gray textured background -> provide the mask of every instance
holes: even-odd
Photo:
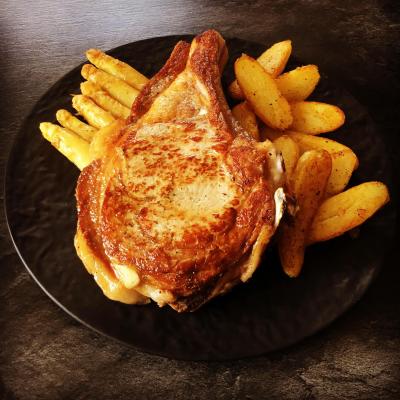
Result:
[[[101,337],[75,322],[46,297],[27,274],[11,245],[1,210],[0,250],[0,399],[81,399],[92,398],[121,399],[125,398],[264,399],[400,399],[400,330],[399,295],[400,273],[393,249],[382,273],[361,301],[347,313],[324,331],[286,350],[258,358],[226,363],[181,362],[143,354]],[[50,85],[83,60],[84,51],[91,46],[106,49],[146,37],[199,32],[212,26],[228,36],[270,43],[280,39],[292,38],[295,56],[313,61],[313,54],[326,54],[317,64],[331,75],[341,77],[343,84],[371,110],[371,114],[384,133],[396,170],[400,167],[398,148],[399,118],[400,11],[396,1],[313,1],[123,1],[118,3],[108,0],[96,2],[64,1],[4,1],[0,2],[0,78],[1,82],[0,159],[2,169],[9,146],[25,115]]]

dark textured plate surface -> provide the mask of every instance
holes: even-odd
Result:
[[[55,111],[60,107],[70,109],[71,93],[79,93],[80,67],[76,67],[53,86],[36,105],[25,121],[15,141],[8,164],[6,180],[6,210],[10,231],[17,249],[28,270],[40,286],[52,299],[72,316],[93,329],[148,352],[175,358],[216,360],[237,358],[262,354],[290,345],[326,326],[360,298],[377,273],[384,259],[385,249],[393,234],[394,226],[394,209],[388,206],[362,227],[358,238],[352,239],[347,236],[314,246],[307,251],[304,270],[298,279],[289,279],[282,274],[274,248],[268,250],[264,256],[262,264],[249,283],[237,287],[229,294],[213,301],[193,314],[179,314],[168,308],[159,309],[155,304],[144,306],[131,306],[109,301],[101,292],[76,255],[73,246],[76,218],[74,190],[79,171],[44,140],[37,129],[41,121],[55,121]],[[347,121],[344,127],[330,136],[352,147],[359,156],[360,165],[352,180],[353,184],[368,180],[381,180],[391,185],[390,172],[381,133],[377,131],[366,109],[348,92],[322,74],[321,82],[312,98],[339,105],[346,113]],[[136,42],[114,49],[109,53],[132,64],[149,77],[160,68],[179,39],[190,37],[169,36]],[[237,39],[227,40],[231,58],[223,78],[224,84],[232,80],[232,62],[242,51],[256,57],[265,46]],[[311,62],[318,64],[317,56]]]

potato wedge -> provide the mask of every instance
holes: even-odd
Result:
[[[235,72],[239,85],[243,92],[245,97],[258,117],[270,127],[283,130],[292,124],[292,117],[289,104],[285,98],[280,93],[274,80],[261,66],[257,61],[246,55],[242,55],[235,63]]]
[[[101,51],[97,49],[90,49],[86,51],[86,56],[88,60],[98,68],[124,81],[136,89],[140,91],[143,87],[148,81],[148,78],[132,67],[128,64],[108,55]]]
[[[301,154],[302,153],[309,150],[325,150],[330,153],[332,160],[332,171],[326,189],[326,196],[328,197],[341,192],[344,190],[348,183],[354,170],[358,167],[358,159],[355,153],[348,147],[338,142],[326,138],[299,133],[291,131],[286,131],[289,137],[293,139],[299,146]]]
[[[390,200],[389,191],[384,183],[376,181],[366,182],[351,188],[324,201],[319,208],[316,214],[310,229],[307,240],[308,244],[329,240],[338,236],[362,224]]]
[[[72,102],[73,107],[77,110],[79,114],[83,116],[90,125],[94,127],[99,129],[112,123],[115,119],[111,114],[100,107],[92,100],[88,97],[83,95],[77,95],[73,97]]]
[[[324,150],[320,151],[312,150],[303,154],[300,158],[298,162],[291,181],[289,182],[289,186],[296,199],[299,208],[293,219],[292,223],[287,222],[283,222],[280,227],[280,231],[278,239],[278,248],[281,262],[283,269],[288,276],[295,277],[299,275],[303,264],[306,242],[311,224],[323,198],[326,186],[331,170],[331,158],[328,152]]]
[[[343,151],[347,151],[352,150],[348,147],[334,140],[323,137],[306,134],[291,130],[286,130],[285,134],[289,135],[298,145],[302,153],[309,150],[325,150],[332,154]]]
[[[332,172],[328,181],[326,192],[326,197],[332,196],[341,192],[345,189],[349,182],[353,172],[356,168],[358,163],[358,159],[351,149],[347,151],[343,151],[331,154],[332,160]]]
[[[39,125],[39,127],[44,138],[50,142],[55,148],[72,162],[81,170],[90,163],[89,147],[89,143],[70,130],[48,122],[44,122]]]
[[[131,86],[129,84],[122,80],[113,76],[108,73],[98,69],[92,65],[86,63],[82,68],[81,73],[84,78],[98,85],[103,89],[108,92],[111,96],[122,104],[130,109],[135,99],[139,93],[139,91]]]
[[[247,102],[242,102],[237,105],[232,109],[232,113],[235,118],[240,124],[254,139],[258,141],[260,140],[258,127],[257,120],[256,116]]]
[[[338,107],[326,103],[306,101],[291,103],[291,109],[293,121],[289,129],[313,135],[334,131],[344,124],[345,118],[344,112]]]
[[[285,68],[292,51],[292,45],[291,40],[286,40],[274,44],[258,57],[257,60],[264,69],[274,78],[275,78],[281,74]]]
[[[291,179],[299,158],[299,148],[295,141],[288,136],[284,135],[273,141],[273,143],[277,151],[281,152],[284,162],[285,169],[286,175],[286,180],[289,182]]]
[[[95,128],[83,122],[77,118],[68,111],[63,109],[59,109],[56,114],[56,117],[61,126],[72,131],[80,136],[84,139],[90,142],[93,136],[97,131]]]
[[[285,67],[287,63],[291,53],[292,49],[292,45],[290,40],[286,40],[281,42],[276,43],[261,54],[257,59],[261,66],[274,78],[281,74]],[[236,79],[229,87],[228,90],[231,96],[236,99],[244,99],[244,95]]]
[[[302,66],[281,75],[276,78],[276,81],[278,88],[284,97],[290,102],[296,102],[304,100],[309,97],[319,82],[320,76],[317,65],[305,65],[307,66]]]
[[[80,87],[82,94],[89,97],[97,103],[100,107],[109,112],[116,118],[128,118],[130,114],[130,109],[126,107],[120,103],[112,97],[106,92],[96,85],[89,81],[84,81],[86,82],[81,83]]]

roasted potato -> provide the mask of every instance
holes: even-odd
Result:
[[[292,117],[289,104],[285,98],[280,93],[274,80],[255,59],[243,54],[235,63],[235,72],[237,79],[246,99],[249,103],[256,114],[264,123],[273,128],[280,129],[285,129],[292,124]]]
[[[258,127],[257,120],[256,116],[253,111],[249,106],[247,102],[242,102],[237,105],[232,109],[232,113],[235,118],[240,124],[254,139],[258,141],[260,140]]]
[[[290,56],[292,49],[291,40],[284,40],[286,41],[279,42],[275,44],[269,48],[257,58],[257,60],[261,66],[265,69],[268,74],[274,78],[281,74],[285,67]],[[229,87],[229,92],[232,97],[236,99],[244,99],[244,95],[236,79]]]
[[[289,129],[304,133],[315,135],[333,131],[342,126],[345,120],[344,112],[338,107],[325,103],[310,101],[303,101],[299,102],[291,103],[291,109],[293,121]]]
[[[326,198],[336,194],[341,192],[345,189],[349,182],[353,172],[356,168],[358,164],[358,159],[354,152],[350,149],[347,151],[342,151],[335,153],[331,154],[332,160],[332,172],[328,181],[326,192]]]
[[[281,74],[285,68],[292,51],[292,45],[291,40],[287,40],[276,43],[259,56],[257,60],[262,67],[274,78],[275,78]]]
[[[299,159],[292,178],[289,182],[289,186],[291,193],[295,196],[298,206],[298,210],[292,221],[286,221],[281,223],[278,239],[278,247],[280,259],[283,269],[288,276],[295,277],[299,275],[303,264],[306,241],[309,236],[308,232],[317,211],[323,198],[326,186],[331,170],[331,158],[328,152],[324,150],[319,151],[311,150],[303,154]]]
[[[325,200],[319,207],[307,236],[307,244],[325,241],[336,237],[362,224],[384,205],[389,201],[389,193],[387,187],[381,182],[374,181],[364,183],[349,189]]]
[[[315,136],[301,133],[296,131],[290,130],[286,130],[285,134],[289,135],[299,146],[300,150],[302,153],[309,150],[325,150],[332,154],[337,153],[343,151],[347,151],[352,150],[348,147],[334,140],[319,136]]]
[[[299,146],[301,154],[302,152],[310,150],[325,150],[329,152],[332,158],[332,171],[326,189],[326,196],[328,197],[338,193],[344,190],[348,183],[354,170],[358,167],[358,159],[355,153],[348,147],[333,140],[321,137],[309,135],[291,131],[286,131],[289,137],[293,139]]]
[[[290,102],[296,102],[304,100],[308,98],[315,88],[319,81],[320,77],[317,65],[307,65],[305,66],[299,67],[293,70],[283,74],[277,77],[276,81],[278,88],[284,97]]]

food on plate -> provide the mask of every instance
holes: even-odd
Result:
[[[276,81],[278,88],[282,95],[290,102],[296,102],[304,100],[308,98],[314,90],[318,83],[320,78],[317,65],[305,65],[307,66],[302,66],[278,76],[275,81]]]
[[[89,81],[84,81],[86,82],[81,83],[80,88],[83,95],[89,97],[99,106],[110,113],[113,117],[118,118],[128,118],[130,114],[130,109],[122,104],[116,100],[107,92],[103,90],[97,85]]]
[[[258,117],[265,123],[271,127],[282,130],[287,128],[291,125],[293,120],[290,107],[288,102],[282,95],[279,90],[275,81],[256,60],[246,55],[242,55],[235,63],[235,73],[237,80],[246,100],[251,106]]]
[[[124,81],[109,74],[89,64],[85,64],[82,68],[81,73],[84,78],[96,84],[106,91],[114,98],[119,102],[125,106],[129,108],[132,106],[133,102],[139,93],[139,91]]]
[[[353,172],[358,166],[358,159],[356,155],[349,147],[330,139],[297,132],[289,130],[282,132],[270,129],[269,127],[264,127],[260,136],[266,137],[275,142],[282,136],[287,136],[297,143],[301,154],[308,150],[325,150],[330,153],[332,160],[332,171],[327,185],[326,196],[330,196],[342,192],[348,184]]]
[[[112,57],[97,49],[89,49],[86,53],[87,59],[95,66],[101,70],[105,71],[111,75],[124,81],[128,84],[140,91],[145,86],[149,79],[131,66],[123,62]]]
[[[77,134],[87,141],[90,141],[93,137],[97,130],[91,126],[83,122],[74,116],[68,111],[63,109],[57,110],[56,117],[57,121],[65,128],[70,130]]]
[[[318,209],[310,229],[308,239],[308,244],[329,240],[342,234],[358,226],[370,217],[390,200],[388,189],[383,183],[374,181],[364,183],[349,189],[325,200]]]
[[[291,103],[291,111],[293,119],[290,129],[293,130],[313,135],[334,131],[343,125],[345,120],[345,115],[339,107],[324,103],[312,101],[301,101],[299,102]]]
[[[221,36],[213,30],[196,37],[191,46],[184,42],[178,43],[164,67],[146,85],[133,104],[131,115],[123,129],[115,132],[116,138],[100,157],[83,170],[77,185],[78,220],[77,251],[84,263],[88,256],[83,249],[88,246],[91,252],[90,258],[96,257],[114,271],[116,277],[126,288],[152,299],[161,306],[167,304],[179,311],[194,310],[213,297],[225,292],[240,281],[252,265],[245,264],[261,234],[264,240],[256,246],[264,246],[274,232],[276,225],[274,193],[276,189],[269,177],[267,158],[273,157],[273,150],[251,138],[233,119],[221,90],[219,63],[225,44]],[[90,273],[97,273],[91,267],[91,263],[85,263]]]
[[[270,47],[257,58],[257,62],[261,65],[270,76],[274,78],[280,75],[283,70],[284,70],[290,56],[292,49],[292,45],[290,40],[284,40],[286,41],[279,42]],[[244,99],[244,95],[236,79],[229,87],[229,91],[232,97],[236,99]]]
[[[311,150],[304,153],[299,159],[292,177],[288,183],[289,191],[296,199],[298,210],[290,220],[281,222],[278,240],[278,248],[282,267],[288,276],[294,277],[298,276],[303,265],[304,254],[310,227],[321,203],[325,193],[325,189],[331,172],[332,162],[329,153],[324,150]]]
[[[40,125],[40,129],[43,136],[48,141],[59,151],[72,162],[81,170],[90,163],[89,147],[89,143],[78,135],[70,130],[48,122],[42,122]]]
[[[345,190],[354,171],[358,166],[358,158],[352,149],[336,141],[318,135],[338,129],[344,122],[344,112],[336,106],[308,100],[320,78],[317,65],[306,65],[283,73],[292,49],[291,40],[280,42],[270,47],[257,59],[243,54],[235,63],[235,80],[227,89],[234,99],[241,100],[229,111],[220,82],[220,76],[228,57],[224,39],[212,29],[196,37],[192,43],[178,42],[165,66],[150,80],[129,65],[93,48],[86,52],[90,64],[83,65],[81,93],[72,97],[72,105],[78,113],[78,118],[65,109],[55,114],[61,126],[48,122],[40,123],[41,134],[82,171],[77,186],[78,223],[75,244],[78,255],[108,298],[130,304],[143,304],[153,300],[160,305],[169,305],[177,311],[193,311],[212,298],[249,279],[257,268],[264,250],[277,229],[277,244],[283,270],[290,277],[298,276],[302,269],[307,246],[336,237],[357,227],[390,200],[388,190],[382,182],[368,182]],[[286,209],[284,220],[279,224]]]
[[[72,105],[75,110],[87,120],[89,124],[98,129],[106,126],[112,123],[115,119],[110,112],[105,110],[99,106],[90,98],[86,96],[82,95],[74,95],[72,101]]]

